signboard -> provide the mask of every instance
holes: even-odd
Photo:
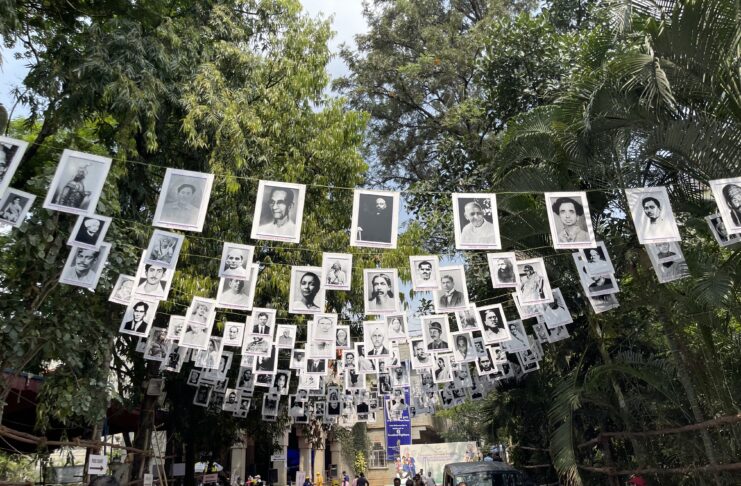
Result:
[[[107,470],[107,456],[103,455],[90,454],[89,459],[87,473],[93,475],[104,475]]]
[[[153,475],[149,473],[145,473],[143,476],[143,486],[152,486],[153,484]]]
[[[405,387],[403,393],[403,403],[401,395],[391,395],[386,397],[384,410],[385,412],[385,427],[387,460],[392,461],[397,459],[401,454],[400,447],[412,444],[412,427],[408,407],[410,403],[409,387]]]
[[[431,471],[436,484],[442,484],[444,466],[449,463],[462,462],[475,462],[479,460],[479,450],[476,442],[460,442],[401,446],[401,456],[395,460],[395,473],[399,475],[403,484],[406,478],[411,478],[423,468],[425,476]]]
[[[218,482],[218,473],[214,473],[210,474],[205,474],[203,477],[203,484],[211,483],[215,483]]]
[[[284,453],[279,453],[271,455],[271,461],[274,462],[285,462],[286,460],[286,454]]]

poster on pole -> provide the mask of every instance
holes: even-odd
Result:
[[[400,397],[396,396],[387,397],[387,407],[384,407],[385,413],[385,427],[387,460],[392,461],[400,457],[401,447],[412,444],[412,429],[408,406],[410,399],[409,388],[405,387],[403,393],[403,403],[393,403],[399,401]]]

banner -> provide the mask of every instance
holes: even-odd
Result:
[[[405,406],[401,412],[395,412],[394,409],[397,404],[395,402],[399,397],[392,395],[386,399],[385,414],[385,427],[387,460],[396,460],[400,455],[400,447],[412,444],[412,429],[408,406],[410,402],[409,387],[404,387],[404,400]]]
[[[451,443],[423,444],[402,446],[400,458],[396,462],[396,474],[401,478],[403,483],[406,478],[410,478],[422,470],[426,478],[430,470],[436,484],[442,485],[444,465],[452,463],[463,462],[474,462],[479,460],[480,454],[476,442],[455,442]]]

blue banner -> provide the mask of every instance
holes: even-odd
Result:
[[[410,393],[408,387],[404,387],[403,396],[399,390],[395,390],[391,395],[387,395],[385,399],[385,418],[386,448],[387,460],[392,461],[396,460],[400,455],[400,447],[412,444],[412,432],[411,419],[409,415]]]

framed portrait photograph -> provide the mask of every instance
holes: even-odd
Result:
[[[451,359],[452,355],[438,355],[434,357],[434,365],[432,369],[434,383],[447,383],[452,382],[453,378],[452,376]]]
[[[291,357],[289,367],[290,369],[301,370],[306,370],[306,355],[305,350],[301,349],[294,349],[291,354]]]
[[[169,318],[167,333],[167,339],[173,341],[178,341],[182,338],[183,332],[185,325],[185,316],[174,316],[174,315]]]
[[[270,354],[267,356],[257,356],[255,359],[255,371],[258,375],[261,374],[274,374],[277,370],[277,349],[272,347]]]
[[[429,315],[420,317],[423,338],[425,342],[427,350],[436,353],[442,353],[451,352],[452,348],[450,344],[450,332],[448,316],[444,314],[440,315]]]
[[[482,322],[482,336],[484,343],[489,344],[496,343],[508,340],[510,336],[506,318],[501,304],[493,304],[476,308]]]
[[[335,359],[336,355],[335,340],[310,340],[306,346],[307,358],[312,358]],[[314,323],[310,321],[310,326]]]
[[[239,401],[239,393],[237,389],[227,388],[224,395],[224,399],[222,403],[222,411],[234,412],[234,411],[238,410],[240,402]]]
[[[499,253],[487,253],[487,260],[491,276],[493,288],[516,288],[517,284],[516,267],[516,257],[514,252],[503,252]]]
[[[672,261],[683,260],[683,254],[679,244],[679,242],[664,242],[660,243],[645,244],[644,246],[646,250],[657,262],[662,263]]]
[[[272,343],[275,329],[276,315],[276,310],[267,308],[254,308],[251,316],[247,320],[247,335],[265,336]]]
[[[593,310],[595,314],[599,314],[610,310],[619,307],[619,302],[615,294],[605,294],[600,296],[592,297],[587,296],[587,297]],[[565,326],[562,326],[555,329],[565,328]]]
[[[566,339],[570,337],[566,326],[562,326],[549,331],[549,335],[548,340],[549,343],[554,343]]]
[[[168,168],[166,171],[152,224],[157,227],[185,230],[185,231],[202,232],[214,177],[212,174]]]
[[[90,214],[94,213],[108,174],[112,162],[111,158],[65,149],[62,155],[45,200],[43,207],[47,209],[76,214]]]
[[[90,215],[80,215],[77,220],[72,230],[69,238],[67,242],[68,245],[73,245],[84,248],[97,249],[103,241],[113,218],[92,214]]]
[[[167,350],[169,343],[167,339],[167,328],[151,326],[144,350],[144,359],[147,360],[162,362],[167,358]]]
[[[213,390],[212,386],[208,385],[198,385],[195,392],[192,404],[197,406],[204,407],[208,407],[211,396]]]
[[[154,320],[159,303],[157,300],[137,299],[133,299],[131,304],[127,307],[119,329],[119,333],[127,334],[142,337],[147,337],[151,326]]]
[[[10,184],[12,178],[17,169],[28,146],[28,143],[22,140],[15,139],[8,137],[0,136],[0,196],[4,195]]]
[[[325,290],[321,284],[321,279],[322,269],[319,267],[303,266],[295,266],[291,268],[291,279],[289,297],[289,313],[300,314],[315,314],[324,312],[325,302]]]
[[[500,345],[496,344],[487,347],[487,348],[492,359],[495,364],[500,364],[507,362],[506,352]]]
[[[134,295],[140,297],[155,298],[161,300],[166,300],[171,286],[175,270],[145,262],[143,257],[136,274],[135,281]]]
[[[254,246],[225,242],[223,246],[222,255],[219,270],[219,277],[227,277],[245,280],[250,278],[250,266],[253,262],[254,250]]]
[[[518,294],[516,292],[511,294],[513,300],[516,306],[517,311],[520,318],[524,320],[530,318],[540,316],[542,312],[542,305],[537,304],[525,305],[521,304]]]
[[[280,370],[273,376],[272,382],[270,388],[270,393],[287,396],[289,391],[290,377],[290,371]]]
[[[385,358],[391,356],[390,345],[387,335],[388,331],[385,321],[365,321],[363,324],[363,331],[366,354],[367,358]]]
[[[243,342],[245,327],[245,323],[228,321],[225,323],[222,342],[223,346],[236,347],[241,348]]]
[[[454,193],[452,196],[456,249],[501,249],[501,245],[497,212],[496,194],[491,193]]]
[[[464,268],[462,265],[454,265],[440,268],[440,274],[441,290],[432,292],[436,312],[441,313],[454,312],[458,310],[464,310],[470,305],[468,296]]]
[[[545,192],[546,207],[554,249],[568,249],[591,248],[596,247],[596,243],[589,210],[586,192]]]
[[[548,329],[542,319],[543,318],[539,318],[538,323],[533,325],[532,327],[535,339],[541,344],[548,343]]]
[[[432,368],[434,360],[433,356],[428,350],[423,338],[415,338],[410,340],[408,344],[411,360],[411,367],[416,370]]]
[[[396,248],[398,232],[398,216],[400,204],[400,193],[392,191],[385,191],[363,190],[354,190],[352,222],[350,237],[350,245],[359,247]]]
[[[277,325],[275,340],[274,343],[277,348],[284,349],[292,349],[295,347],[295,343],[297,332],[297,327],[294,325],[282,324]]]
[[[244,279],[233,277],[225,277],[221,278],[217,295],[217,303],[219,307],[242,310],[251,310],[253,306],[255,292],[259,268],[259,264],[250,264],[250,278]]]
[[[572,323],[573,319],[563,297],[560,289],[556,288],[553,292],[554,299],[552,303],[543,304],[542,317],[548,328],[553,328]]]
[[[392,313],[398,313],[400,310],[400,304],[397,293],[398,289],[398,269],[364,269],[363,272],[364,281],[365,315],[380,315]]]
[[[323,253],[322,264],[322,276],[325,288],[331,290],[343,290],[348,291],[351,289],[352,267],[352,254],[338,253]]]
[[[297,390],[311,391],[312,390],[319,390],[321,383],[321,377],[314,374],[300,374],[298,377],[298,381]]]
[[[260,357],[268,357],[273,349],[273,344],[270,336],[264,336],[251,334],[247,333],[244,338],[241,355]]]
[[[109,301],[124,305],[128,305],[131,300],[134,286],[135,278],[134,276],[120,274],[109,297]]]
[[[522,322],[521,320],[510,320],[507,324],[510,335],[510,339],[502,342],[500,346],[509,353],[513,353],[529,349],[529,341]]]
[[[186,360],[187,354],[190,350],[182,347],[176,342],[170,340],[167,351],[167,358],[162,363],[160,369],[163,371],[167,371],[179,373],[185,360]]]
[[[466,331],[451,332],[451,337],[453,344],[453,355],[456,363],[466,363],[473,362],[476,357],[476,351],[471,333]]]
[[[337,325],[335,333],[335,343],[336,349],[344,350],[348,350],[353,349],[351,340],[350,327],[349,325]]]
[[[311,342],[319,340],[320,341],[330,342],[334,343],[336,340],[336,330],[338,317],[337,314],[316,314],[308,326],[308,341]]]
[[[251,238],[255,240],[266,240],[299,243],[302,223],[306,185],[260,180],[259,182],[251,233]]]
[[[481,331],[481,318],[475,305],[470,305],[465,309],[456,311],[455,313],[459,332],[460,331]]]
[[[202,297],[193,297],[185,317],[187,322],[192,322],[198,324],[213,324],[217,304],[215,300]]]
[[[237,377],[237,388],[243,390],[253,390],[255,383],[255,377],[253,369],[250,367],[240,367]]]
[[[551,302],[553,299],[552,293],[543,258],[534,258],[517,262],[517,294],[521,305],[530,305]]]
[[[640,244],[655,243],[670,241],[681,241],[680,235],[665,186],[643,188],[625,189],[628,205]]]
[[[412,281],[412,288],[416,291],[432,291],[441,289],[439,270],[439,260],[438,256],[430,255],[419,255],[415,256],[409,256]]]
[[[586,273],[591,276],[615,273],[614,268],[604,242],[598,240],[597,247],[589,249],[580,249],[579,253],[582,258]]]
[[[690,276],[689,269],[681,249],[677,245],[676,249],[681,258],[668,261],[659,261],[650,251],[648,254],[656,275],[660,283],[667,283],[688,277]]]
[[[586,266],[580,252],[571,253],[579,274],[581,284],[586,296],[595,296],[618,292],[619,290],[614,274],[610,274],[588,275]],[[541,312],[544,312],[547,306],[543,305]]]
[[[206,349],[199,352],[196,359],[195,365],[200,368],[210,370],[218,370],[221,359],[221,355],[223,351],[222,338],[215,336],[210,336],[208,340],[207,347]]]
[[[0,222],[14,227],[20,227],[25,219],[26,215],[36,199],[35,195],[15,189],[10,188],[1,194],[0,203]]]
[[[705,217],[711,232],[715,239],[721,247],[726,247],[735,245],[741,241],[741,236],[737,234],[730,234],[726,228],[723,218],[718,212],[714,214]]]
[[[709,184],[713,194],[725,227],[726,232],[730,235],[737,234],[741,234],[741,177],[711,180],[710,179]]]
[[[307,358],[306,368],[302,371],[307,374],[312,374],[325,375],[327,371],[327,360],[322,358]]]
[[[477,372],[479,376],[489,375],[496,372],[496,367],[492,359],[488,348],[487,348],[484,355],[477,357],[476,362],[476,366]]]
[[[59,281],[66,284],[87,288],[93,290],[96,288],[112,245],[108,243],[101,243],[100,248],[96,250],[72,246],[69,255],[62,272]]]
[[[186,320],[185,323],[180,341],[180,346],[182,347],[199,350],[206,349],[211,331],[211,325],[192,322]]]
[[[150,239],[148,247],[145,253],[145,261],[154,265],[174,270],[176,266],[184,239],[183,235],[155,229]]]
[[[388,339],[396,341],[405,341],[407,338],[407,321],[405,313],[399,313],[395,314],[390,314],[383,316],[388,329]]]

